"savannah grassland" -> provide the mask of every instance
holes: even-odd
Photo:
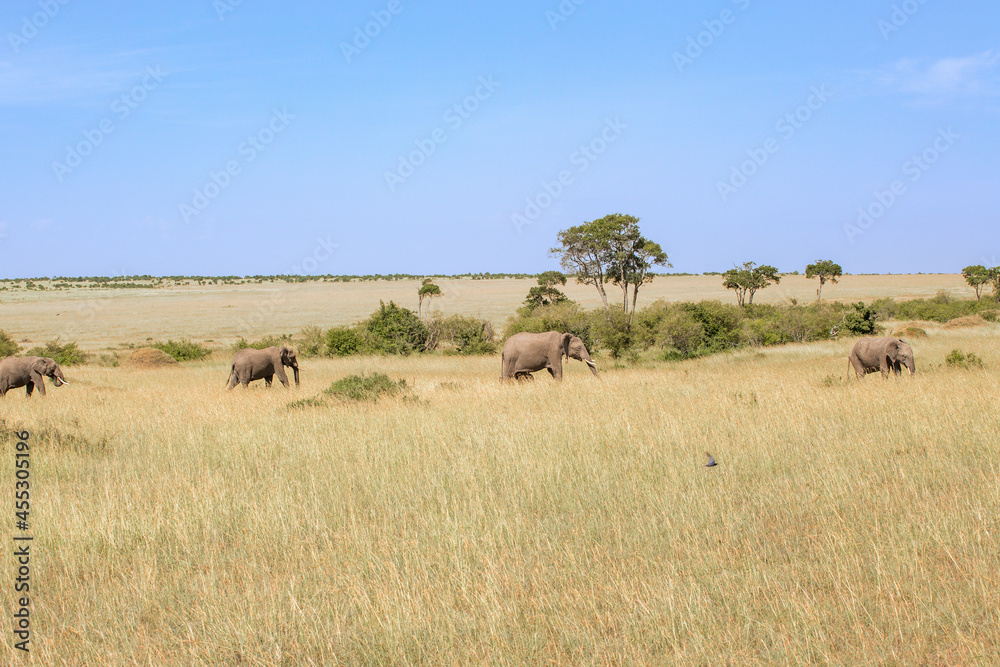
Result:
[[[912,379],[846,381],[849,340],[743,351],[677,363],[646,361],[618,367],[603,355],[600,379],[572,361],[561,385],[541,373],[533,384],[501,385],[499,356],[302,359],[302,388],[224,392],[229,355],[152,371],[82,365],[66,370],[71,384],[27,401],[18,389],[1,401],[4,488],[13,495],[13,430],[31,432],[33,646],[28,659],[15,653],[10,632],[3,633],[3,649],[12,664],[114,664],[994,664],[1000,652],[1000,428],[995,407],[1000,383],[1000,327],[953,329],[927,324],[928,337],[913,340],[919,374]],[[293,407],[347,374],[377,371],[407,381],[407,394],[364,405],[337,402]],[[159,311],[143,308],[119,323],[104,315],[106,338],[87,347],[118,345],[120,330],[137,331],[134,342],[171,336],[152,326]],[[227,315],[189,320],[186,338],[224,340]],[[958,369],[943,362],[954,347],[981,356],[985,369]],[[3,557],[4,608],[13,609],[13,561]],[[19,336],[16,305],[4,295],[2,329]],[[871,298],[846,289],[845,281],[824,291],[832,298]],[[277,317],[263,324],[266,334],[298,330]],[[62,298],[47,294],[32,301],[64,314]],[[165,295],[114,294],[107,297],[169,301]],[[706,449],[720,464],[703,468]],[[379,283],[366,285],[377,307]],[[319,318],[301,324],[336,324]]]

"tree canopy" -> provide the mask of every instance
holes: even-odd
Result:
[[[817,260],[816,263],[807,265],[805,274],[808,279],[819,278],[820,285],[817,291],[817,301],[821,300],[822,287],[826,282],[837,283],[839,278],[843,275],[842,267],[831,260]]]
[[[752,305],[753,297],[758,290],[766,288],[771,284],[780,282],[780,275],[775,267],[768,265],[757,266],[754,262],[746,262],[740,267],[735,267],[723,273],[723,283],[726,288],[736,291],[738,306]]]
[[[431,278],[424,278],[421,286],[418,290],[418,317],[422,310],[422,305],[425,299],[429,300],[442,294],[440,287],[433,283]]]
[[[529,313],[538,307],[551,304],[569,302],[569,298],[555,286],[567,284],[567,275],[557,271],[546,271],[539,275],[537,279],[538,285],[530,288],[527,296],[524,302],[524,306]]]
[[[633,216],[617,213],[558,232],[560,246],[550,249],[551,254],[558,256],[564,269],[575,274],[578,282],[595,286],[606,308],[610,307],[604,287],[604,283],[611,282],[622,290],[622,309],[630,326],[640,287],[652,279],[650,272],[654,265],[669,267],[668,257],[660,245],[642,236],[639,227],[639,219]]]
[[[996,280],[1000,267],[989,269],[982,265],[971,265],[966,267],[962,270],[962,274],[969,286],[975,289],[977,300],[980,300],[983,291],[986,285]]]

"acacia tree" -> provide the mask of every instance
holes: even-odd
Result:
[[[610,308],[603,283],[610,282],[622,289],[622,311],[628,315],[627,323],[631,324],[639,288],[651,280],[650,269],[655,265],[670,266],[667,255],[659,245],[642,236],[638,226],[639,219],[629,215],[614,214],[561,231],[558,236],[561,247],[552,248],[550,252],[559,257],[563,267],[575,274],[578,282],[595,286],[606,308]]]
[[[541,306],[569,301],[568,297],[555,286],[567,284],[567,275],[557,271],[547,271],[540,274],[537,278],[538,286],[531,287],[523,305],[529,312]]]
[[[422,305],[425,299],[429,300],[442,294],[440,287],[433,283],[431,278],[424,278],[421,286],[418,290],[418,317],[420,314],[422,309]]]
[[[835,263],[831,260],[818,260],[816,263],[807,265],[805,274],[808,280],[818,276],[820,285],[817,291],[817,301],[821,301],[821,293],[823,285],[827,282],[836,284],[843,273],[840,265]]]
[[[756,266],[754,262],[745,262],[742,267],[735,267],[723,273],[723,283],[726,288],[736,291],[738,306],[751,305],[755,292],[765,288],[771,284],[780,282],[780,275],[775,267],[768,265]]]
[[[600,224],[600,219],[558,232],[557,238],[561,246],[550,249],[550,253],[559,257],[561,265],[569,273],[574,274],[578,283],[595,285],[605,308],[609,307],[607,295],[604,289],[606,267],[609,262],[608,253],[608,239],[610,235],[605,225]]]
[[[962,270],[962,274],[969,286],[975,289],[977,300],[981,300],[981,295],[986,285],[995,281],[997,269],[988,269],[982,265],[972,265],[966,267]]]

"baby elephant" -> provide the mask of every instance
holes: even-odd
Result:
[[[40,395],[46,396],[43,376],[52,378],[56,387],[68,384],[58,364],[51,358],[32,356],[30,357],[9,357],[0,361],[0,396],[4,396],[8,390],[25,386],[28,398],[32,395],[33,390],[37,387]]]
[[[267,387],[271,386],[275,374],[284,387],[288,388],[289,384],[287,376],[284,370],[284,366],[288,366],[293,369],[296,388],[299,386],[299,371],[295,351],[290,347],[272,347],[263,349],[245,348],[237,352],[232,363],[228,389],[231,389],[240,383],[245,387],[252,381],[264,379]]]
[[[897,375],[901,375],[901,367],[905,366],[912,377],[915,373],[915,361],[911,346],[902,339],[891,337],[884,337],[874,338],[866,337],[857,341],[849,354],[849,375],[851,366],[855,371],[858,378],[862,378],[865,374],[881,370],[883,377],[888,377],[890,371]]]

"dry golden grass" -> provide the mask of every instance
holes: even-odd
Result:
[[[361,321],[377,309],[381,298],[416,310],[419,281],[385,282],[187,286],[150,289],[81,290],[0,292],[0,327],[32,347],[59,336],[63,342],[76,341],[82,349],[93,352],[122,344],[142,344],[148,340],[187,339],[227,346],[240,337],[253,340],[269,334],[298,333],[303,326],[316,325],[326,328]],[[460,280],[437,280],[444,294],[431,303],[444,314],[460,313],[490,319],[498,328],[522,303],[534,280]],[[857,301],[889,296],[901,299],[932,296],[942,290],[962,299],[973,294],[960,274],[923,274],[919,275],[847,276],[823,289],[825,300]],[[671,301],[717,299],[734,304],[733,293],[723,288],[720,276],[662,276],[640,290],[640,307],[661,298]],[[754,300],[763,303],[784,303],[793,298],[803,303],[814,300],[818,281],[788,274],[780,283],[758,293]],[[570,281],[564,291],[588,309],[601,306],[595,288]],[[613,285],[609,285],[609,299],[619,298]]]
[[[746,351],[681,363],[614,368],[604,359],[599,380],[573,362],[562,385],[542,374],[534,384],[500,385],[498,358],[362,358],[302,361],[302,387],[224,391],[228,362],[201,362],[154,370],[75,367],[66,373],[72,384],[26,402],[19,390],[0,400],[4,439],[16,428],[32,432],[35,663],[44,664],[941,664],[991,664],[1000,653],[1000,456],[998,328],[991,326],[959,330],[934,329],[914,344],[919,373],[914,379],[846,381],[848,341]],[[411,398],[289,409],[295,399],[314,395],[344,374],[376,371],[408,380]],[[945,355],[955,347],[981,355],[986,370],[961,371],[944,366]],[[13,480],[11,447],[5,447],[0,474]],[[11,609],[10,556],[5,562],[4,605]],[[715,469],[702,467],[707,449],[720,461]],[[14,659],[10,632],[3,634],[4,651]]]

